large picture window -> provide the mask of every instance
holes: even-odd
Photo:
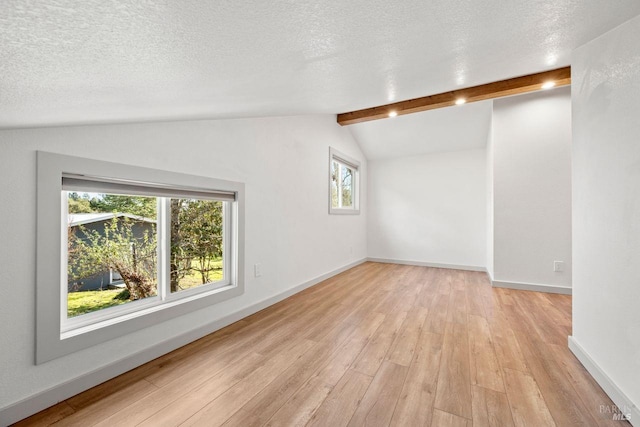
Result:
[[[96,343],[232,297],[242,292],[243,184],[239,183],[46,153],[38,153],[38,329],[37,362],[45,361]]]
[[[354,159],[335,150],[330,147],[329,186],[329,212],[332,214],[359,214],[359,170],[360,164]]]

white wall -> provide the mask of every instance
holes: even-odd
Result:
[[[373,258],[484,267],[486,260],[486,155],[485,150],[469,150],[391,159],[369,161],[369,180],[368,255]]]
[[[470,103],[452,108],[442,108],[398,116],[390,120],[375,120],[349,125],[350,130],[369,160],[381,160],[393,158],[418,156],[442,152],[446,152],[482,149],[486,147],[486,136],[491,122],[492,108],[492,101]]]
[[[487,169],[486,178],[486,202],[487,216],[486,220],[487,224],[486,233],[486,240],[487,244],[486,253],[486,270],[491,280],[493,280],[494,272],[494,195],[493,182],[494,178],[493,145],[493,116],[487,134],[486,157],[486,165]]]
[[[494,280],[506,282],[571,287],[571,100],[569,87],[495,100],[492,129],[493,135],[494,231]],[[553,272],[554,261],[565,261],[564,273]]]
[[[366,186],[367,163],[348,130],[337,125],[334,116],[151,123],[0,131],[0,242],[0,258],[2,265],[0,312],[0,409],[98,368],[109,361],[113,362],[146,349],[159,342],[204,325],[366,256],[366,208],[358,215],[328,215],[328,167],[329,145],[359,160],[362,165],[362,185]],[[237,181],[246,182],[246,293],[237,298],[34,367],[35,271],[36,208],[35,203],[36,149]],[[254,263],[262,263],[262,278],[253,278]],[[366,191],[363,187],[361,204],[366,207]]]
[[[609,378],[630,401],[636,405],[633,424],[640,425],[640,287],[640,16],[575,50],[572,63],[573,99],[573,208],[574,285],[573,312],[573,338],[605,376]]]

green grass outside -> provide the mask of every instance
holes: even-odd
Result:
[[[90,291],[70,292],[68,294],[67,305],[67,315],[69,318],[106,308],[123,304],[129,301],[127,300],[114,299],[123,290],[119,289],[115,290]]]
[[[67,317],[69,318],[115,306],[124,304],[131,301],[126,299],[122,300],[115,297],[124,290],[116,289],[114,290],[80,291],[76,292],[69,292],[67,302]],[[189,275],[181,279],[179,285],[182,291],[202,285],[202,280],[199,273],[192,271]],[[213,282],[223,280],[222,259],[213,263],[219,269],[210,273],[210,278]]]
[[[179,283],[179,287],[183,290],[203,285],[201,275],[197,272],[192,270],[190,274],[181,279]],[[209,273],[209,277],[212,283],[223,279],[222,259],[218,259],[217,261],[213,261],[212,264],[213,268],[219,268]]]

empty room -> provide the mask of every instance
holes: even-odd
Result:
[[[0,289],[0,426],[489,426],[640,426],[640,4],[637,0],[445,1],[346,1],[5,0],[0,3]]]

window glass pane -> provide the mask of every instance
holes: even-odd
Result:
[[[99,193],[63,192],[66,194],[68,211],[67,222],[67,271],[68,277],[67,314],[69,318],[157,295],[157,198]]]
[[[224,205],[229,202],[192,199],[171,199],[170,203],[171,227],[171,260],[170,283],[171,292],[176,292],[224,280],[223,245],[223,237]]]
[[[340,169],[339,165],[336,161],[332,161],[331,166],[331,201],[333,209],[338,207],[338,191],[339,169]]]
[[[342,207],[352,207],[353,183],[353,173],[352,169],[346,166],[342,165],[342,174],[341,181],[342,189],[341,193],[342,197]]]

